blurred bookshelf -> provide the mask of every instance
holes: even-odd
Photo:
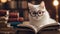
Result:
[[[9,4],[9,8],[12,9],[17,9],[17,2],[15,1],[10,1]]]
[[[24,18],[24,20],[28,20],[28,10],[29,12],[28,7],[28,2],[35,4],[36,0],[9,0],[8,2],[4,3],[0,3],[0,7],[2,7],[0,9],[3,9],[10,10],[10,12],[18,10],[19,14],[19,16]]]
[[[9,0],[6,3],[2,3],[0,2],[0,9],[10,10],[10,11],[15,11],[15,10],[18,10],[19,14],[20,17],[23,17],[25,20],[28,20],[28,18],[27,18],[28,16],[25,16],[26,13],[28,13],[29,10],[28,10],[28,2],[32,3],[32,4],[40,4],[40,3],[42,0]],[[54,12],[55,10],[53,8],[55,7],[52,6],[51,3],[50,3],[50,5],[47,4],[53,0],[47,0],[46,2],[45,0],[42,1],[45,1],[46,7],[49,12],[50,9],[52,12],[54,12],[54,14],[50,14],[53,15],[52,18],[55,19],[55,12]],[[50,1],[48,2],[48,1]],[[47,2],[48,2],[48,3]],[[50,6],[50,7],[49,7]],[[52,7],[52,8],[51,7]],[[53,10],[52,10],[53,9]]]

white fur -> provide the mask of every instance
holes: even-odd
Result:
[[[37,19],[36,17],[32,17],[29,13],[29,16],[30,24],[38,28],[39,28],[45,25],[49,24],[56,23],[56,21],[50,18],[49,14],[45,7],[43,0],[39,5],[35,5],[28,3],[28,4],[30,11],[31,12],[35,10],[36,11],[40,10],[44,11],[43,16],[39,16],[41,17],[37,16]]]

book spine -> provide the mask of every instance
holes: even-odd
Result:
[[[28,10],[25,10],[23,14],[24,14],[24,20],[27,21],[29,20],[28,15]]]
[[[18,18],[19,17],[19,13],[15,12],[11,12],[10,14],[9,12],[9,18]]]
[[[17,20],[17,18],[9,18],[8,22],[16,22]]]
[[[11,9],[16,9],[17,8],[17,4],[16,1],[11,1],[10,0],[9,5]]]
[[[23,9],[27,9],[28,5],[27,7],[27,1],[23,1],[21,2],[22,6]]]

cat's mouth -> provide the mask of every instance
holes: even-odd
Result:
[[[35,18],[38,19],[38,17]]]
[[[43,17],[34,17],[31,19],[37,20],[37,21],[41,19]]]

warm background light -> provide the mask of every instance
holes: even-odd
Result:
[[[56,11],[56,20],[58,24],[59,19],[58,21],[59,17],[58,12],[58,7],[59,3],[58,0],[54,0],[53,3],[54,7],[55,5]]]
[[[2,3],[6,3],[8,1],[6,0],[0,0]]]
[[[54,6],[58,6],[59,4],[58,0],[54,0],[53,3]]]
[[[11,1],[13,0],[9,0],[7,1]]]

